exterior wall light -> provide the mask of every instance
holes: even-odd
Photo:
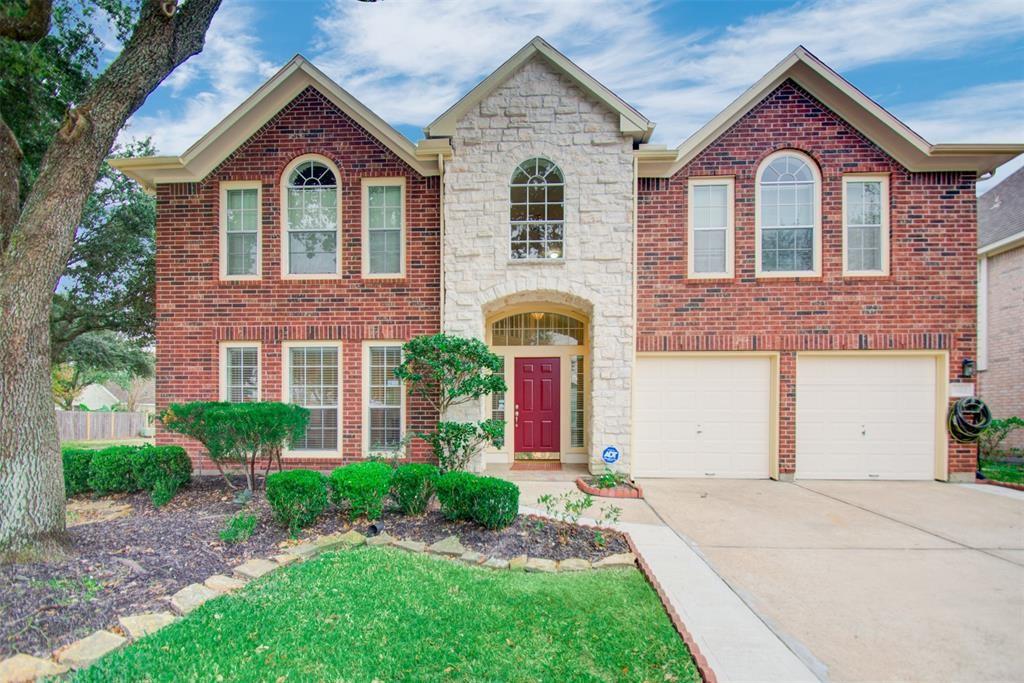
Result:
[[[962,362],[962,371],[961,376],[964,378],[973,378],[975,375],[975,361],[970,358],[964,358]]]

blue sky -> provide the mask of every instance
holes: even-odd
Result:
[[[161,154],[180,154],[298,52],[414,141],[422,137],[421,129],[535,35],[539,34],[658,124],[653,141],[676,147],[800,43],[931,142],[1024,142],[1024,0],[825,0],[801,2],[749,1],[650,2],[643,0],[433,0],[333,1],[225,0],[210,30],[205,51],[178,69],[147,101],[130,122],[121,139],[151,136]],[[996,181],[1024,163],[1019,159],[999,170]]]

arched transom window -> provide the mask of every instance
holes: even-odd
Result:
[[[820,261],[818,251],[820,223],[820,176],[814,163],[804,155],[794,151],[784,151],[772,155],[763,162],[758,172],[759,211],[758,222],[760,251],[759,256],[760,273],[774,273],[814,274],[819,268]]]
[[[287,270],[288,274],[336,274],[338,261],[338,220],[337,181],[334,171],[325,164],[315,160],[299,162],[289,173],[287,181],[287,212],[286,221],[288,237]]]
[[[510,255],[512,259],[561,259],[564,255],[564,179],[561,171],[552,161],[542,158],[532,158],[520,164],[513,173],[510,185]]]
[[[491,346],[579,346],[584,344],[584,323],[567,315],[548,312],[532,312],[515,314],[496,320],[491,327]]]

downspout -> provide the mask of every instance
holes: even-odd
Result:
[[[444,178],[445,170],[443,153],[439,153],[437,158],[439,171],[439,254],[440,259],[439,270],[439,288],[440,292],[439,311],[439,331],[444,331],[445,325],[445,273],[446,269],[445,260],[445,201]]]
[[[637,345],[639,337],[637,328],[638,318],[638,304],[637,300],[638,282],[638,198],[639,164],[638,156],[634,152],[633,157],[632,218],[632,323],[633,334],[631,352],[630,379],[630,400],[629,423],[630,427],[629,446],[629,475],[631,480],[634,467],[635,457],[634,445],[635,441],[635,380],[637,357]]]

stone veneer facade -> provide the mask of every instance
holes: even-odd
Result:
[[[534,58],[461,118],[451,143],[455,154],[444,175],[445,237],[443,264],[445,281],[444,328],[449,333],[485,338],[485,317],[505,306],[519,303],[567,305],[589,318],[590,361],[586,378],[590,399],[587,445],[592,467],[598,464],[602,448],[615,445],[622,454],[621,468],[629,467],[631,379],[635,345],[633,291],[633,140],[619,131],[619,115],[593,100],[541,58]],[[557,261],[511,261],[509,253],[509,181],[519,162],[542,156],[559,165],[565,177],[565,258]]]

